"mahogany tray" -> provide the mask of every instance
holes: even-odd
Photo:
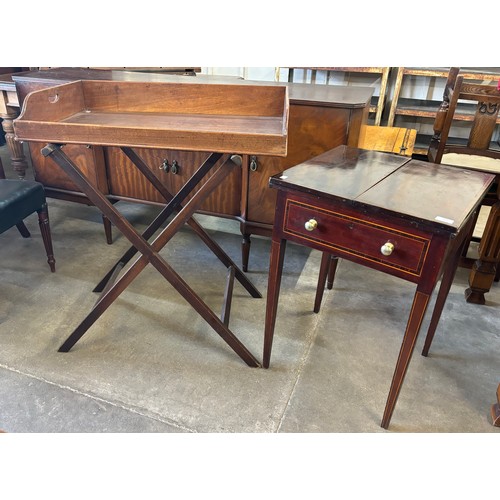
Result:
[[[181,149],[191,151],[203,151],[240,154],[286,156],[287,150],[289,100],[287,87],[279,85],[241,85],[184,83],[109,81],[82,80],[31,92],[26,98],[19,118],[13,122],[17,140],[62,144],[70,143],[77,144]]]

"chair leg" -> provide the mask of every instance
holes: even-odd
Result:
[[[48,263],[52,272],[55,272],[55,261],[53,251],[51,235],[49,223],[49,219],[47,205],[46,203],[36,212],[38,213],[39,225],[43,241],[47,255],[48,259]]]
[[[23,221],[22,221],[17,224],[15,224],[23,238],[29,238],[31,235],[28,229],[24,223]]]

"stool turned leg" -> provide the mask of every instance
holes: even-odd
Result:
[[[48,263],[52,272],[55,272],[55,259],[53,253],[52,240],[50,230],[48,213],[47,204],[45,204],[36,212],[38,213],[39,225],[43,241],[47,255],[48,259]]]

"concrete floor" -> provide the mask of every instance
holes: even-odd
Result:
[[[379,427],[415,285],[341,260],[334,289],[325,293],[321,314],[312,313],[320,253],[290,244],[287,249],[271,366],[268,370],[249,368],[156,272],[148,267],[91,328],[69,353],[58,353],[57,348],[86,315],[96,299],[91,289],[129,245],[115,229],[113,245],[106,245],[100,216],[96,208],[48,199],[57,273],[50,273],[35,216],[26,220],[33,238],[24,240],[14,228],[0,236],[0,428],[9,433],[464,433],[499,433],[489,419],[500,377],[500,285],[495,283],[484,307],[465,303],[468,270],[459,269],[428,359],[420,355],[429,318],[425,320],[388,432]],[[168,261],[218,314],[222,303],[226,270],[186,228],[161,253]],[[265,297],[253,300],[238,283],[235,287],[230,327],[256,357],[261,360],[270,240],[253,237],[248,276]],[[236,221],[196,216],[232,258],[239,263],[241,235]],[[157,208],[120,202],[117,206],[140,229],[158,212]],[[0,151],[8,176],[13,178],[5,145]]]

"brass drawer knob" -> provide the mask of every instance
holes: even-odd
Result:
[[[394,244],[390,242],[386,242],[381,248],[380,250],[383,255],[386,256],[390,256],[394,250]]]
[[[315,219],[311,219],[305,223],[305,229],[308,231],[312,231],[316,229],[318,225],[318,223]]]

